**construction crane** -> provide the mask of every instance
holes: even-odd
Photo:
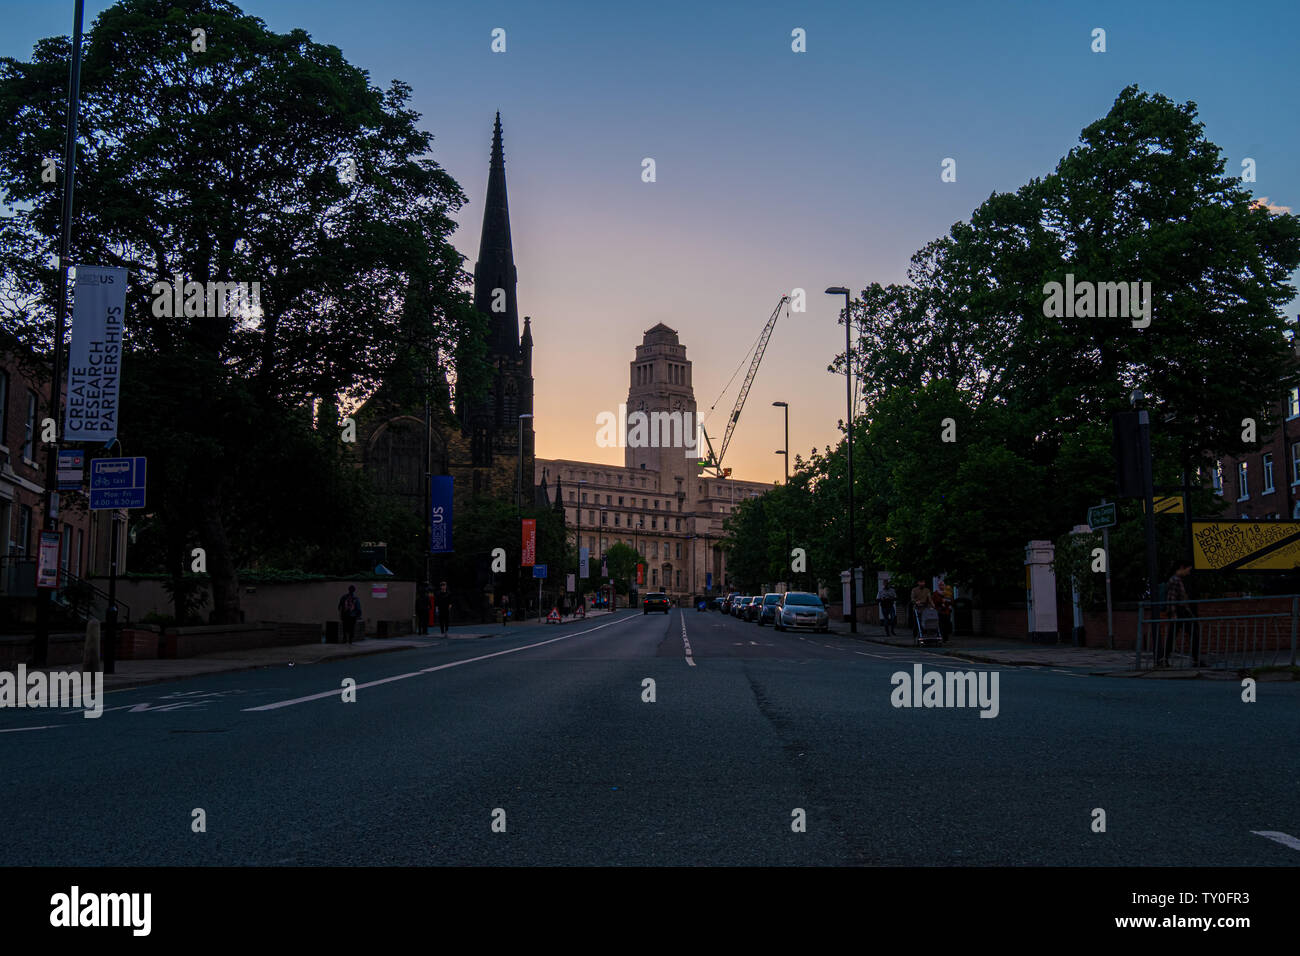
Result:
[[[765,325],[755,348],[754,355],[732,411],[720,447],[716,453],[707,433],[701,424],[701,431],[708,449],[707,457],[698,461],[707,475],[724,478],[731,476],[731,469],[722,467],[722,460],[733,436],[739,418],[777,320],[784,307],[788,316],[790,299],[788,295],[783,295]]]

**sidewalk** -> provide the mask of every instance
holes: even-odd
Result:
[[[954,636],[942,646],[928,645],[926,650],[973,662],[1032,667],[1063,667],[1086,668],[1091,676],[1142,677],[1161,679],[1195,679],[1199,677],[1218,679],[1237,679],[1237,672],[1208,669],[1178,668],[1155,670],[1134,670],[1134,651],[1074,646],[1070,644],[1035,644],[1023,639],[984,635]],[[887,636],[880,625],[859,623],[857,639],[896,647],[915,648],[911,630],[902,624],[896,627],[896,636]],[[831,632],[843,637],[851,637],[847,623],[832,621],[830,626]]]
[[[115,673],[103,675],[105,692],[195,677],[272,667],[305,665],[329,661],[440,645],[443,640],[434,627],[428,636],[415,634],[396,638],[366,638],[347,644],[316,643],[226,651],[178,659],[119,660],[115,662]],[[448,639],[474,639],[505,635],[522,631],[539,631],[544,621],[531,620],[508,625],[480,624],[449,627]],[[80,665],[69,664],[44,668],[27,668],[27,673],[78,670]],[[599,611],[588,613],[588,619],[610,616],[612,612]],[[573,618],[565,618],[564,625],[573,624]]]

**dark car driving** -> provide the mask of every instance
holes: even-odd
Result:
[[[666,592],[648,592],[643,601],[643,614],[647,614],[651,611],[661,611],[666,614],[669,613],[670,605]]]

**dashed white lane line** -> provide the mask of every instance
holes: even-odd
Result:
[[[692,656],[692,652],[687,635],[687,631],[685,623],[685,615],[683,611],[681,614],[681,623],[682,637],[684,645],[686,660],[689,666],[696,666]]]
[[[455,661],[420,670],[392,676],[356,685],[355,689],[359,690],[463,665],[515,653],[583,635],[611,626],[637,620],[633,615],[619,621],[611,621],[583,631],[563,635],[543,641],[467,659]],[[314,700],[339,697],[342,692],[341,688],[328,691],[243,709],[245,713],[272,710]]]
[[[1300,840],[1286,833],[1275,831],[1250,831],[1254,834],[1277,842],[1294,850],[1300,851]]]
[[[49,729],[63,725],[41,725],[37,726],[4,729],[0,730],[0,733],[6,733],[28,731],[43,729]]]

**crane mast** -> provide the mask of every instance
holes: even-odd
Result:
[[[724,469],[721,463],[734,434],[735,428],[760,365],[775,325],[783,307],[788,311],[789,295],[783,295],[765,325],[756,347],[754,355],[732,411],[720,446],[716,453],[706,431],[701,427],[708,449],[708,457],[701,462],[707,472],[717,477],[728,477],[731,469]]]

